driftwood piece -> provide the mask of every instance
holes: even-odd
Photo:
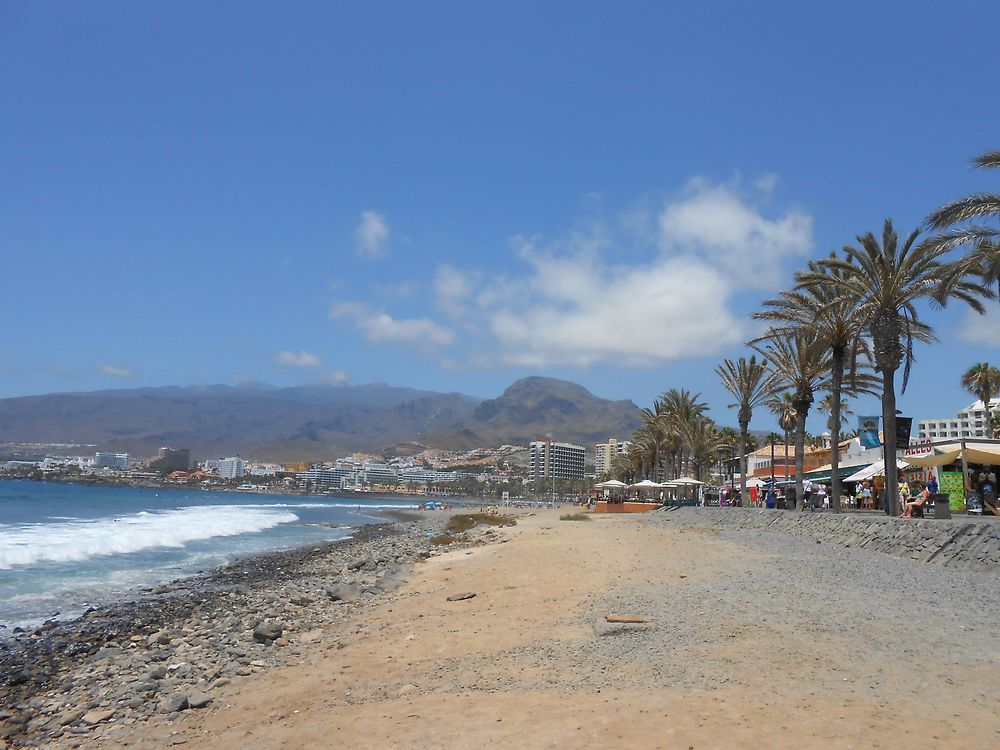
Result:
[[[648,622],[644,618],[632,615],[614,615],[610,614],[605,616],[605,621],[609,623],[623,623],[640,624]]]

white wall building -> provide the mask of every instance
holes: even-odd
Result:
[[[595,447],[595,475],[599,476],[608,471],[612,468],[615,458],[625,453],[630,445],[630,441],[620,441],[615,438],[611,438],[606,442],[598,443]]]
[[[938,419],[919,420],[917,426],[914,437],[922,439],[961,438],[986,438],[986,423],[989,417],[989,413],[1000,413],[1000,398],[990,400],[989,410],[987,410],[982,401],[977,401],[957,413],[955,417]]]
[[[128,471],[129,467],[129,453],[95,452],[94,467],[100,469],[109,469],[119,471]]]
[[[218,470],[220,478],[228,479],[243,478],[245,471],[245,465],[241,458],[237,457],[231,457],[223,459],[211,460],[205,462],[205,467],[210,470],[214,468]]]
[[[559,443],[546,440],[531,442],[529,446],[529,475],[532,480],[555,478],[580,479],[584,478],[585,454],[584,446],[566,443]]]

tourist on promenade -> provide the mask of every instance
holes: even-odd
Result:
[[[914,483],[920,491],[916,498],[908,501],[902,504],[902,509],[901,518],[912,518],[914,508],[923,508],[931,494],[928,490],[926,486],[921,487],[920,482]]]
[[[905,509],[907,504],[911,498],[911,492],[909,484],[902,480],[899,484],[899,494],[898,498],[900,507]]]
[[[863,482],[861,490],[861,505],[862,509],[871,510],[874,508],[873,499],[873,492],[870,484],[867,480]]]

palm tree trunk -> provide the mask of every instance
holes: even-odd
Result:
[[[882,393],[884,462],[885,478],[884,496],[882,506],[887,515],[893,516],[898,515],[898,490],[896,460],[896,398],[894,388],[894,381],[895,369],[886,368],[883,372],[883,395]]]
[[[830,430],[831,434],[831,502],[834,513],[840,513],[841,481],[839,473],[839,448],[841,424],[841,396],[844,365],[844,351],[836,347],[832,353],[831,392],[832,397]]]
[[[783,481],[787,482],[788,476],[788,471],[787,450],[789,446],[789,431],[784,429],[784,446],[783,469]],[[782,497],[782,501],[787,510],[787,503],[785,500],[783,490]]]
[[[805,433],[806,413],[801,411],[796,411],[796,417],[795,458],[796,473],[795,476],[796,500],[796,509],[800,511],[804,509],[804,489],[803,484],[804,476],[804,443]]]
[[[742,420],[740,422],[740,441],[739,445],[740,455],[740,464],[741,482],[740,489],[742,502],[744,507],[749,507],[747,492],[747,465],[746,448],[748,439],[749,423]]]

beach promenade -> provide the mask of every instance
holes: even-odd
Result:
[[[124,748],[198,747],[203,748],[604,748],[986,748],[1000,745],[1000,577],[994,572],[971,573],[767,530],[714,527],[711,513],[675,518],[668,511],[636,516],[594,516],[591,522],[559,521],[559,511],[521,511],[517,527],[496,529],[482,545],[456,549],[416,564],[405,586],[329,626],[286,636],[300,653],[286,665],[239,676],[213,689],[208,708],[155,715],[147,722],[115,727],[113,719],[88,735],[62,735],[52,747]],[[639,616],[646,624],[611,625],[605,615]],[[476,597],[450,602],[447,597],[465,592]]]

